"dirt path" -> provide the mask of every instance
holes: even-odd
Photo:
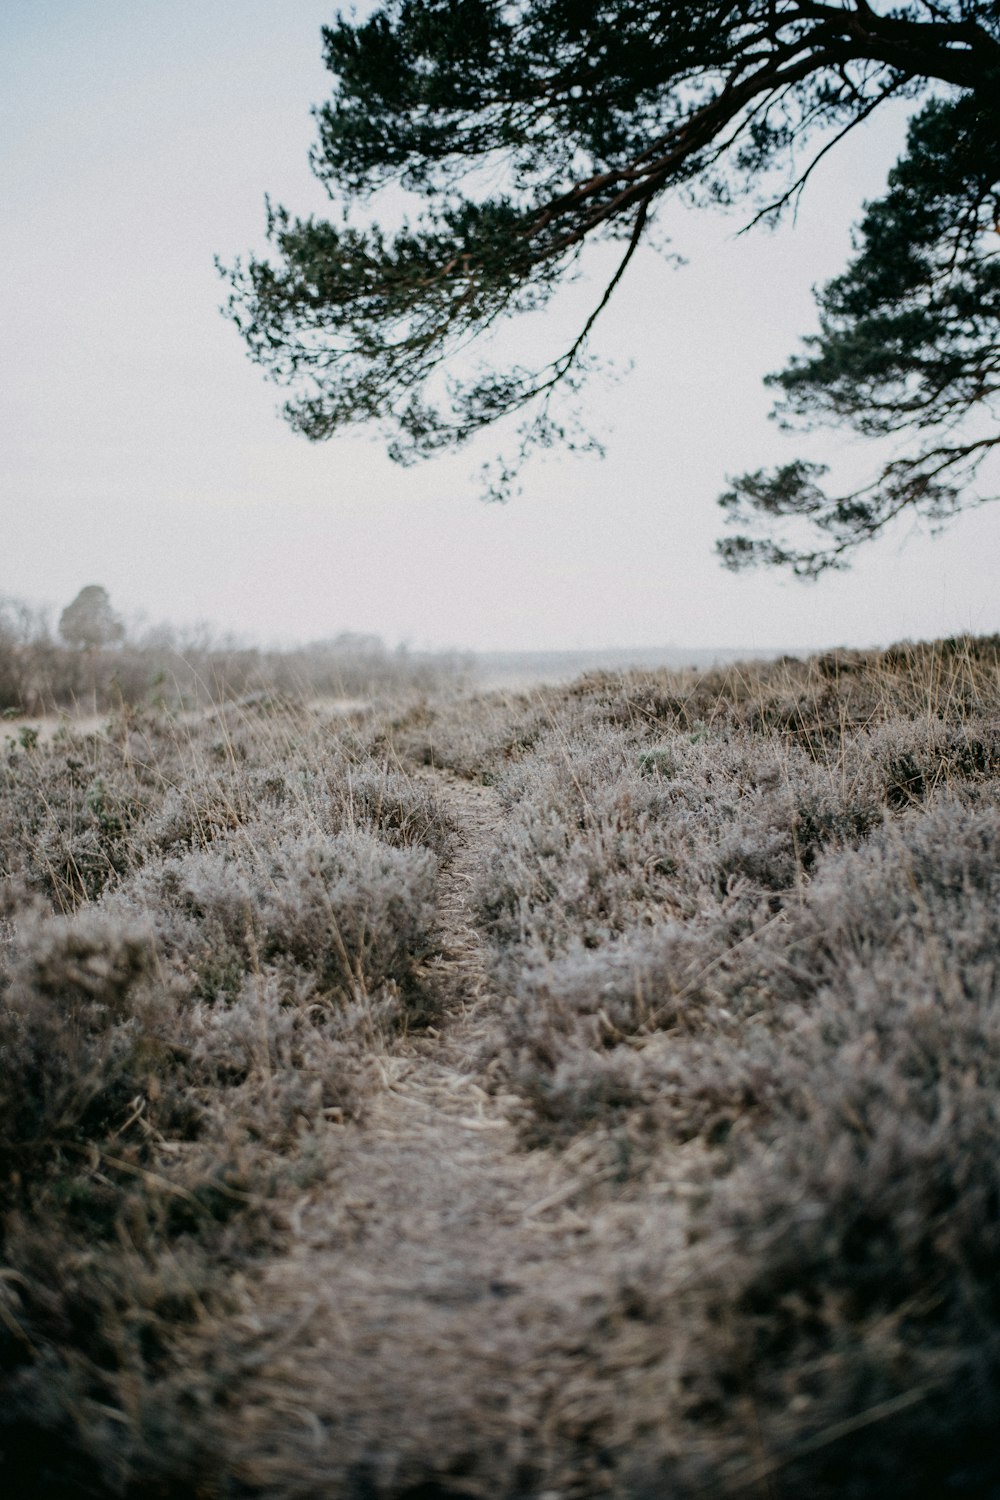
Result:
[[[440,951],[428,971],[445,1003],[438,1026],[406,1039],[384,1059],[385,1081],[361,1124],[348,1127],[337,1186],[303,1207],[291,1255],[270,1273],[275,1297],[295,1335],[294,1359],[275,1368],[273,1394],[263,1371],[255,1415],[264,1421],[274,1402],[287,1409],[290,1386],[301,1388],[303,1408],[317,1409],[316,1391],[336,1368],[337,1467],[365,1464],[372,1494],[410,1494],[425,1496],[484,1497],[494,1493],[498,1474],[538,1458],[552,1404],[563,1405],[588,1343],[586,1307],[600,1307],[604,1293],[592,1251],[603,1230],[595,1192],[610,1174],[599,1147],[590,1141],[560,1154],[523,1150],[512,1118],[516,1101],[491,1085],[488,1069],[502,1019],[502,998],[491,990],[488,950],[473,915],[472,892],[500,820],[499,806],[489,790],[431,770],[435,793],[460,831],[454,853],[440,875]],[[262,1433],[253,1447],[287,1446],[287,1424],[280,1434]],[[427,1486],[427,1452],[436,1453],[434,1484]]]
[[[438,952],[428,964],[424,981],[434,992],[442,1013],[434,1027],[407,1037],[386,1061],[387,1087],[370,1112],[369,1130],[393,1137],[418,1135],[441,1166],[440,1179],[448,1174],[442,1134],[447,1134],[463,1161],[471,1151],[480,1173],[488,1163],[504,1162],[505,1171],[516,1154],[519,1179],[526,1169],[518,1148],[510,1109],[516,1102],[490,1086],[489,1067],[503,1034],[502,999],[491,986],[489,949],[474,914],[475,887],[490,851],[501,812],[493,790],[436,768],[421,772],[456,830],[456,843],[438,878]]]
[[[432,968],[433,982],[451,1022],[468,1017],[471,1011],[481,1018],[497,998],[490,995],[488,951],[473,910],[475,887],[489,855],[502,814],[496,794],[489,787],[466,781],[444,770],[428,769],[419,776],[430,788],[456,830],[456,847],[440,875],[438,898],[441,951]]]

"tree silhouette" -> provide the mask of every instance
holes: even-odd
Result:
[[[867,209],[854,261],[820,296],[821,332],[776,380],[787,419],[847,421],[866,434],[904,433],[914,446],[861,491],[830,498],[818,483],[823,469],[800,462],[738,478],[722,500],[731,519],[764,523],[764,539],[735,535],[719,545],[730,567],[764,561],[812,574],[841,563],[848,550],[908,507],[938,522],[962,505],[972,473],[995,444],[1000,290],[995,229],[1000,217],[1000,4],[963,0],[922,0],[892,7],[771,0],[686,5],[610,0],[391,0],[362,23],[339,19],[322,33],[334,96],[318,110],[312,167],[343,214],[342,222],[297,218],[269,203],[267,228],[275,256],[232,265],[229,310],[257,363],[292,392],[284,413],[295,428],[316,441],[359,421],[381,427],[393,458],[405,462],[462,443],[501,418],[519,418],[518,459],[533,446],[586,441],[554,403],[559,391],[576,391],[589,366],[590,332],[649,229],[657,204],[671,194],[694,203],[753,202],[757,218],[775,220],[795,198],[821,157],[893,97],[921,103],[886,196]],[[456,356],[507,317],[542,309],[574,270],[584,244],[611,239],[623,247],[616,267],[575,339],[548,364],[469,367]],[[390,184],[403,187],[423,205],[414,224],[356,226],[349,213]],[[805,544],[779,532],[788,520],[819,534]],[[501,470],[494,492],[507,491],[518,460]],[[813,158],[799,171],[795,153],[811,138]]]
[[[72,602],[61,613],[58,628],[59,635],[67,644],[75,648],[92,650],[119,643],[124,639],[124,625],[112,609],[107,591],[100,585],[90,585],[81,589]]]

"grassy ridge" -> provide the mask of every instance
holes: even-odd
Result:
[[[996,1417],[1000,1382],[1000,642],[994,637],[688,674],[605,674],[519,696],[407,692],[347,718],[262,701],[185,719],[144,708],[115,717],[101,734],[8,739],[0,763],[0,1054],[5,1084],[0,1106],[0,1476],[36,1495],[386,1496],[990,1495],[1000,1483]],[[482,952],[482,993],[455,1001],[455,874]],[[478,789],[478,820],[463,816],[463,787]]]

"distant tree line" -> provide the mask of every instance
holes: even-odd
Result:
[[[61,611],[55,631],[44,611],[17,600],[0,598],[0,713],[9,719],[60,712],[101,712],[148,706],[178,710],[231,701],[265,703],[270,699],[292,702],[319,699],[367,698],[401,689],[431,685],[464,669],[460,659],[389,649],[378,636],[346,632],[290,650],[266,650],[198,627],[186,631],[163,625],[129,631],[102,586],[89,584]]]

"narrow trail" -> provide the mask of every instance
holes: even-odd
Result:
[[[418,777],[430,788],[455,830],[455,848],[440,874],[438,896],[440,952],[431,967],[431,979],[450,1023],[473,1016],[482,1018],[492,999],[494,1011],[496,998],[490,995],[488,947],[477,923],[473,906],[476,885],[487,861],[502,815],[498,799],[492,788],[464,780],[444,770],[427,768]]]
[[[383,1082],[360,1121],[345,1127],[344,1148],[332,1195],[328,1187],[301,1206],[290,1255],[271,1272],[269,1294],[295,1332],[294,1356],[275,1368],[276,1386],[267,1400],[311,1402],[310,1384],[325,1381],[332,1361],[338,1380],[337,1446],[343,1462],[378,1467],[380,1451],[391,1468],[373,1475],[371,1493],[411,1493],[404,1483],[410,1462],[425,1475],[427,1448],[440,1454],[442,1483],[412,1494],[484,1500],[495,1494],[490,1455],[506,1454],[505,1463],[533,1462],[580,1404],[588,1409],[593,1373],[604,1357],[594,1325],[608,1294],[599,1245],[622,1234],[622,1209],[608,1195],[607,1148],[589,1138],[559,1153],[523,1149],[516,1126],[517,1100],[495,1084],[488,1071],[503,1029],[503,999],[492,990],[488,947],[474,917],[473,892],[498,827],[501,812],[491,791],[433,770],[415,773],[433,789],[458,831],[453,853],[441,871],[439,890],[440,950],[427,972],[443,1004],[438,1023],[395,1044],[381,1060]],[[604,1493],[588,1481],[580,1493]]]
[[[455,1163],[475,1164],[476,1181],[469,1181],[469,1193],[482,1193],[482,1174],[511,1176],[511,1165],[520,1190],[525,1187],[526,1161],[518,1146],[510,1109],[517,1101],[494,1087],[488,1075],[503,1030],[502,999],[492,988],[488,946],[475,918],[474,893],[498,826],[501,812],[495,794],[487,787],[465,781],[444,770],[420,768],[417,778],[429,786],[455,830],[454,846],[440,873],[438,891],[438,951],[426,966],[423,978],[441,1010],[433,1027],[416,1031],[395,1046],[383,1061],[386,1084],[367,1114],[364,1130],[371,1138],[407,1143],[407,1155],[414,1151],[439,1164],[435,1182],[425,1181],[419,1192],[434,1200],[442,1189],[453,1195],[457,1189],[451,1177]],[[498,1203],[495,1181],[492,1202]]]
[[[511,1365],[523,1356],[524,1338],[518,1293],[530,1292],[534,1318],[540,1316],[537,1302],[561,1295],[549,1285],[556,1246],[574,1247],[589,1226],[576,1207],[595,1179],[586,1162],[572,1156],[523,1151],[511,1116],[517,1100],[493,1086],[487,1072],[501,1023],[501,998],[491,991],[488,950],[471,908],[474,888],[501,815],[493,792],[434,770],[422,773],[458,830],[455,850],[441,872],[439,892],[440,950],[428,967],[428,976],[443,1004],[436,1026],[410,1035],[383,1059],[384,1085],[350,1136],[332,1225],[329,1205],[317,1205],[313,1231],[302,1236],[315,1267],[319,1239],[349,1240],[354,1253],[338,1257],[336,1272],[341,1346],[363,1337],[376,1362],[394,1363],[389,1344],[403,1335],[412,1359],[419,1348],[442,1377],[453,1362],[444,1351],[462,1348],[465,1361],[495,1364],[509,1344]],[[489,1318],[489,1338],[483,1339],[483,1317]]]

